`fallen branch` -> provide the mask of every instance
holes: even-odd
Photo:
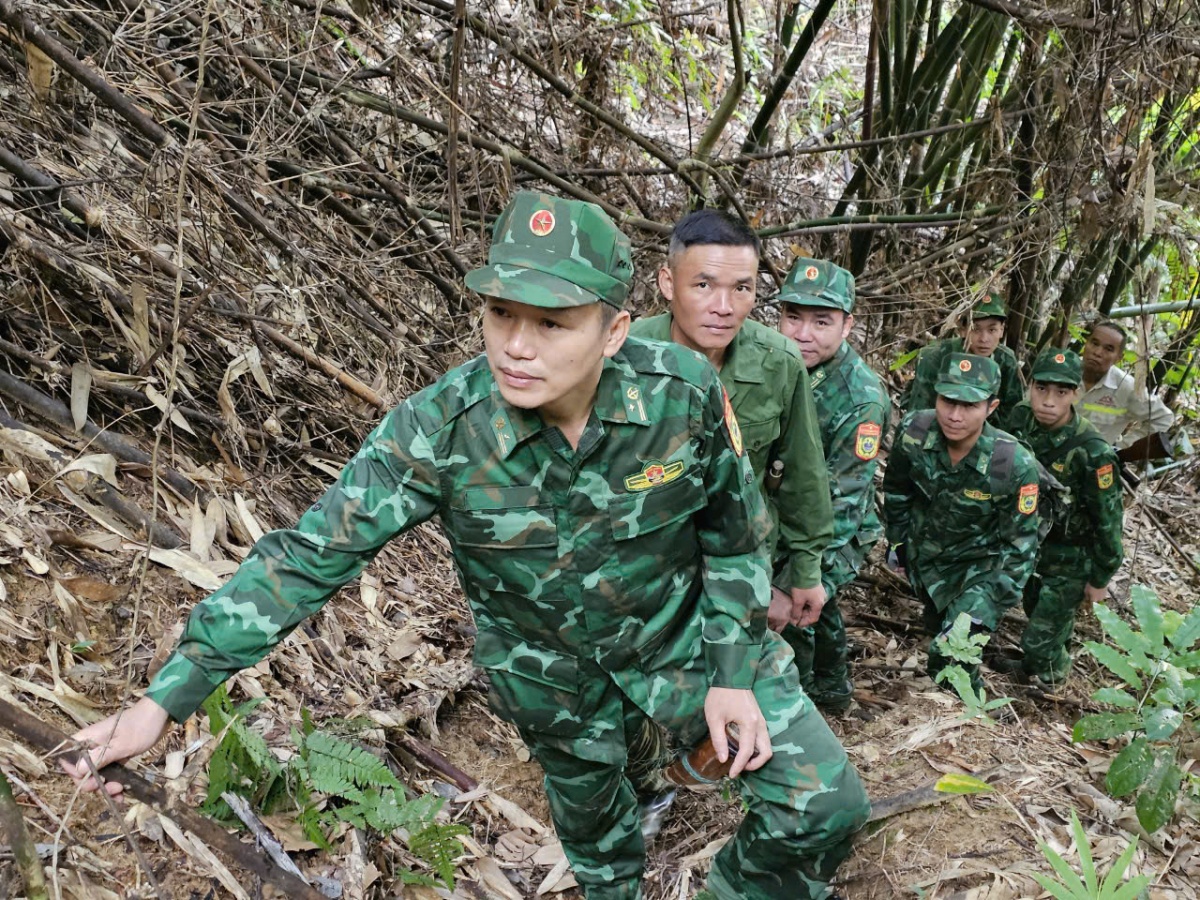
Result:
[[[260,325],[260,330],[272,341],[282,348],[334,378],[340,385],[360,399],[379,409],[387,409],[387,404],[377,393],[357,379],[337,367],[332,363],[268,325]]]
[[[275,867],[253,846],[244,844],[217,824],[167,796],[162,788],[120,764],[111,764],[101,770],[104,779],[121,783],[128,795],[146,804],[223,853],[243,868],[283,891],[287,896],[311,900],[324,900],[322,894],[296,876]],[[79,749],[65,734],[12,704],[0,699],[0,728],[16,736],[43,754],[58,755],[66,752],[73,753]]]
[[[873,800],[871,813],[868,822],[876,822],[918,809],[943,803],[962,794],[936,790],[936,786],[941,776],[923,786],[878,800]],[[995,766],[975,776],[984,782],[1003,770],[1005,766]]]
[[[21,874],[25,887],[25,892],[29,900],[49,900],[43,871],[36,847],[31,840],[22,815],[13,796],[11,786],[4,772],[0,770],[0,824],[7,835],[17,867]]]

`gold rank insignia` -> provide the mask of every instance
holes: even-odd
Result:
[[[991,499],[992,495],[975,489],[964,490],[964,496],[970,499],[980,501],[986,501]]]
[[[626,489],[630,491],[643,491],[669,483],[676,479],[684,472],[686,465],[683,461],[678,461],[664,464],[656,460],[650,460],[639,473],[627,476],[623,480]]]
[[[875,423],[867,422],[859,425],[856,433],[855,454],[860,460],[867,461],[874,459],[877,455],[879,448],[879,440],[881,432],[881,426]]]
[[[1018,494],[1018,511],[1026,516],[1032,514],[1037,511],[1038,491],[1038,484],[1028,484],[1021,487]]]
[[[742,456],[744,448],[741,431],[727,391],[722,387],[724,398],[724,419],[728,432],[731,445],[737,456]]]
[[[1100,489],[1105,490],[1109,488],[1113,485],[1113,468],[1112,464],[1108,464],[1096,470],[1097,483]]]

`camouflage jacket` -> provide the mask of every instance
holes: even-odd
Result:
[[[719,377],[730,398],[760,490],[771,461],[780,459],[784,466],[782,483],[768,498],[770,510],[779,530],[773,537],[776,558],[786,556],[783,575],[775,580],[782,586],[808,588],[821,583],[821,556],[833,534],[833,518],[817,420],[808,375],[801,356],[791,341],[759,322],[747,319],[728,349]],[[665,314],[635,322],[630,333],[645,338],[670,342],[671,315]]]
[[[834,535],[823,556],[823,579],[829,595],[853,579],[866,554],[882,535],[882,528],[876,511],[874,477],[877,466],[877,454],[890,417],[890,401],[879,377],[848,343],[844,342],[834,357],[809,372],[830,482],[834,516]]]
[[[936,342],[924,348],[919,354],[915,377],[907,389],[901,403],[903,413],[934,408],[936,404],[935,386],[950,354],[965,352],[962,337],[951,337]],[[1013,351],[1002,343],[996,350],[992,357],[1001,370],[1001,384],[998,396],[1000,405],[990,418],[991,423],[1001,429],[1007,428],[1008,418],[1018,403],[1022,402],[1025,392],[1018,361]]]
[[[1064,522],[1055,522],[1043,543],[1039,568],[1062,561],[1078,569],[1077,561],[1084,557],[1088,563],[1087,577],[1095,587],[1105,587],[1123,561],[1123,504],[1116,452],[1093,424],[1073,410],[1071,420],[1059,429],[1050,430],[1038,423],[1027,401],[1017,407],[1012,418],[1012,433],[1032,450],[1037,458],[1071,491],[1070,511]],[[1059,450],[1069,441],[1078,443],[1063,456]]]
[[[568,721],[576,728],[595,712],[591,705],[610,680],[653,716],[655,672],[674,668],[703,654],[711,685],[746,689],[754,683],[769,598],[768,515],[741,447],[716,374],[700,356],[678,346],[631,340],[604,366],[590,419],[575,450],[535,413],[506,405],[483,356],[452,371],[387,414],[327,493],[292,528],[264,535],[230,581],[193,610],[177,649],[154,679],[147,694],[180,721],[226,678],[257,661],[363,569],[390,538],[439,515],[478,628],[475,663],[489,671],[496,710],[522,727],[544,730]]]
[[[905,544],[909,580],[942,611],[953,601],[964,598],[959,606],[994,629],[1003,610],[1016,604],[1035,565],[1038,547],[1038,471],[1032,453],[1022,445],[1017,446],[1008,482],[994,491],[990,469],[993,449],[998,440],[1016,440],[986,423],[976,444],[956,466],[950,463],[945,439],[935,423],[922,442],[905,432],[915,412],[901,419],[883,481],[885,526],[888,542]]]

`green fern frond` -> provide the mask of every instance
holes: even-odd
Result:
[[[460,824],[432,824],[411,835],[408,842],[409,848],[415,855],[429,866],[449,889],[454,890],[456,861],[463,852],[463,846],[457,837],[469,833],[469,828]]]

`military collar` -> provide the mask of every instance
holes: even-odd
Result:
[[[981,474],[985,475],[989,474],[991,457],[995,442],[996,428],[985,422],[982,432],[974,445],[956,466],[974,469]],[[930,429],[922,448],[928,450],[939,449],[947,454],[949,459],[949,446],[939,426]]]
[[[732,381],[758,384],[764,382],[765,378],[761,365],[755,365],[753,354],[739,353],[737,349],[747,341],[753,339],[746,337],[746,330],[747,318],[727,348],[721,371],[722,377],[727,374]]]
[[[502,397],[497,386],[493,388],[493,402],[489,417],[489,426],[501,458],[506,458],[525,440],[545,430],[547,426],[536,411],[523,409],[511,405]]]
[[[810,387],[814,389],[827,379],[830,373],[836,371],[842,364],[848,356],[850,348],[848,342],[844,340],[833,357],[819,364],[809,371],[810,381]]]
[[[643,395],[644,385],[638,375],[626,362],[622,353],[618,352],[616,356],[605,361],[601,375],[593,408],[596,415],[602,421],[625,424],[650,425],[651,421],[647,412]]]

